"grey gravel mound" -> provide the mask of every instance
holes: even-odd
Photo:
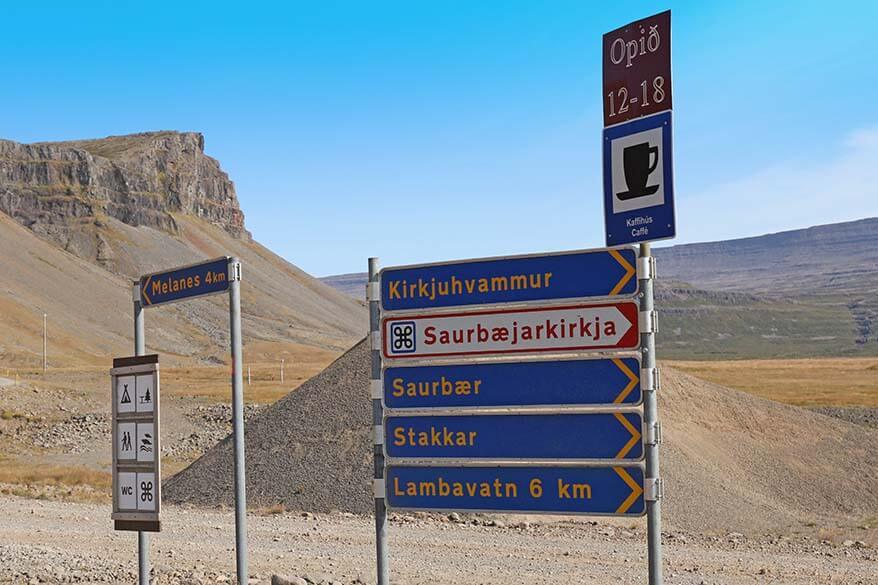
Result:
[[[700,532],[764,532],[814,522],[832,525],[878,517],[878,431],[800,408],[783,405],[710,383],[664,367],[660,404],[664,438],[661,459],[664,482],[663,518],[667,526]],[[297,390],[255,416],[246,426],[248,503],[252,508],[283,504],[287,509],[320,512],[335,510],[364,514],[372,512],[371,414],[368,388],[369,352],[364,340]],[[228,437],[166,483],[164,494],[172,502],[205,505],[232,505],[232,445]]]
[[[319,374],[273,405],[254,415],[245,425],[245,440],[248,507],[257,508],[281,504],[288,509],[324,512],[335,510],[363,514],[372,510],[371,487],[372,467],[371,438],[371,403],[369,397],[370,356],[366,341],[361,341]],[[188,467],[163,484],[163,497],[168,502],[204,505],[233,505],[233,448],[232,439],[229,435]]]
[[[878,430],[878,408],[862,407],[813,407],[808,410],[844,420],[851,423]]]

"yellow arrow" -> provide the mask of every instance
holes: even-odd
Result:
[[[614,296],[618,294],[636,273],[636,269],[615,249],[610,249],[609,252],[612,257],[622,266],[625,271],[625,273],[609,294],[609,296]]]
[[[141,295],[145,300],[147,305],[152,304],[150,298],[147,293],[148,289],[152,276],[151,275],[146,278],[145,282],[141,286]]]
[[[628,473],[624,468],[618,467],[613,467],[614,470],[630,488],[632,490],[630,495],[619,506],[616,511],[617,514],[623,514],[636,502],[643,492],[642,488]]]
[[[641,434],[628,420],[622,413],[614,413],[615,418],[627,429],[632,436],[630,440],[620,449],[615,458],[618,459],[624,458],[627,453],[641,440]]]
[[[629,382],[626,386],[615,399],[613,403],[622,403],[625,399],[639,382],[639,377],[628,368],[621,359],[615,358],[612,360],[616,366],[629,378]]]

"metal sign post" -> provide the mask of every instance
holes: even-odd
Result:
[[[135,356],[141,356],[145,354],[144,314],[142,306],[140,301],[141,297],[139,284],[135,284],[134,289],[134,300],[135,348]],[[140,530],[138,533],[138,572],[140,585],[149,585],[149,534]],[[160,453],[158,457],[160,460]]]
[[[232,386],[235,484],[236,550],[236,561],[238,584],[248,584],[247,551],[246,507],[245,450],[243,404],[243,368],[241,329],[240,283],[241,277],[241,265],[236,257],[228,260],[228,271],[231,282],[229,288],[230,310],[230,335],[232,366]]]
[[[374,481],[377,574],[378,585],[389,585],[389,574],[387,537],[388,517],[385,496],[385,462],[383,444],[382,363],[380,335],[380,291],[379,262],[378,258],[369,258],[368,263],[369,280],[367,286],[367,298],[369,303],[371,364],[370,387],[374,444],[373,450],[374,458]]]
[[[657,330],[654,306],[654,289],[655,265],[649,243],[642,243],[640,247],[640,262],[642,267],[640,284],[641,314],[652,315],[651,326],[641,332],[641,357],[643,372],[647,373],[642,383],[644,411],[644,424],[647,436],[645,447],[646,481],[645,480],[647,523],[648,553],[649,585],[662,585],[661,542],[661,503],[662,487],[659,464],[659,444],[661,436],[661,427],[658,417],[656,392],[660,386],[655,351],[655,334]]]
[[[249,580],[247,561],[246,494],[244,427],[243,406],[243,371],[240,284],[242,273],[240,261],[236,258],[224,257],[209,261],[142,276],[134,288],[135,346],[137,355],[145,354],[143,309],[164,304],[220,293],[228,291],[229,299],[232,405],[232,413],[234,452],[236,542],[236,563],[238,583],[246,584]],[[148,534],[138,533],[140,585],[148,585],[149,568],[148,557]],[[161,459],[156,449],[156,460]]]

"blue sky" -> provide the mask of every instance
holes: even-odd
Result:
[[[205,134],[206,149],[234,179],[248,227],[259,241],[315,275],[364,270],[370,254],[389,264],[602,246],[601,156],[601,34],[638,18],[672,8],[675,158],[679,243],[723,239],[878,215],[878,51],[873,32],[878,6],[871,2],[676,2],[596,3],[581,1],[428,2],[42,2],[31,7],[22,2],[0,8],[4,90],[0,95],[0,137],[25,142],[95,137],[158,129],[196,130]]]

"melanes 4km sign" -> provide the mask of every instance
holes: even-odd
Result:
[[[202,296],[224,292],[229,289],[229,257],[224,257],[198,264],[174,269],[169,271],[142,276],[140,280],[141,305],[147,307]]]
[[[381,272],[381,302],[383,311],[414,310],[518,302],[627,297],[637,295],[636,253],[630,248],[579,251],[549,254],[492,258],[389,268]]]
[[[639,348],[638,303],[631,301],[613,303],[515,309],[499,309],[457,313],[446,313],[389,318],[382,321],[382,350],[385,358],[426,358],[446,356],[477,355],[600,350],[625,350]]]

